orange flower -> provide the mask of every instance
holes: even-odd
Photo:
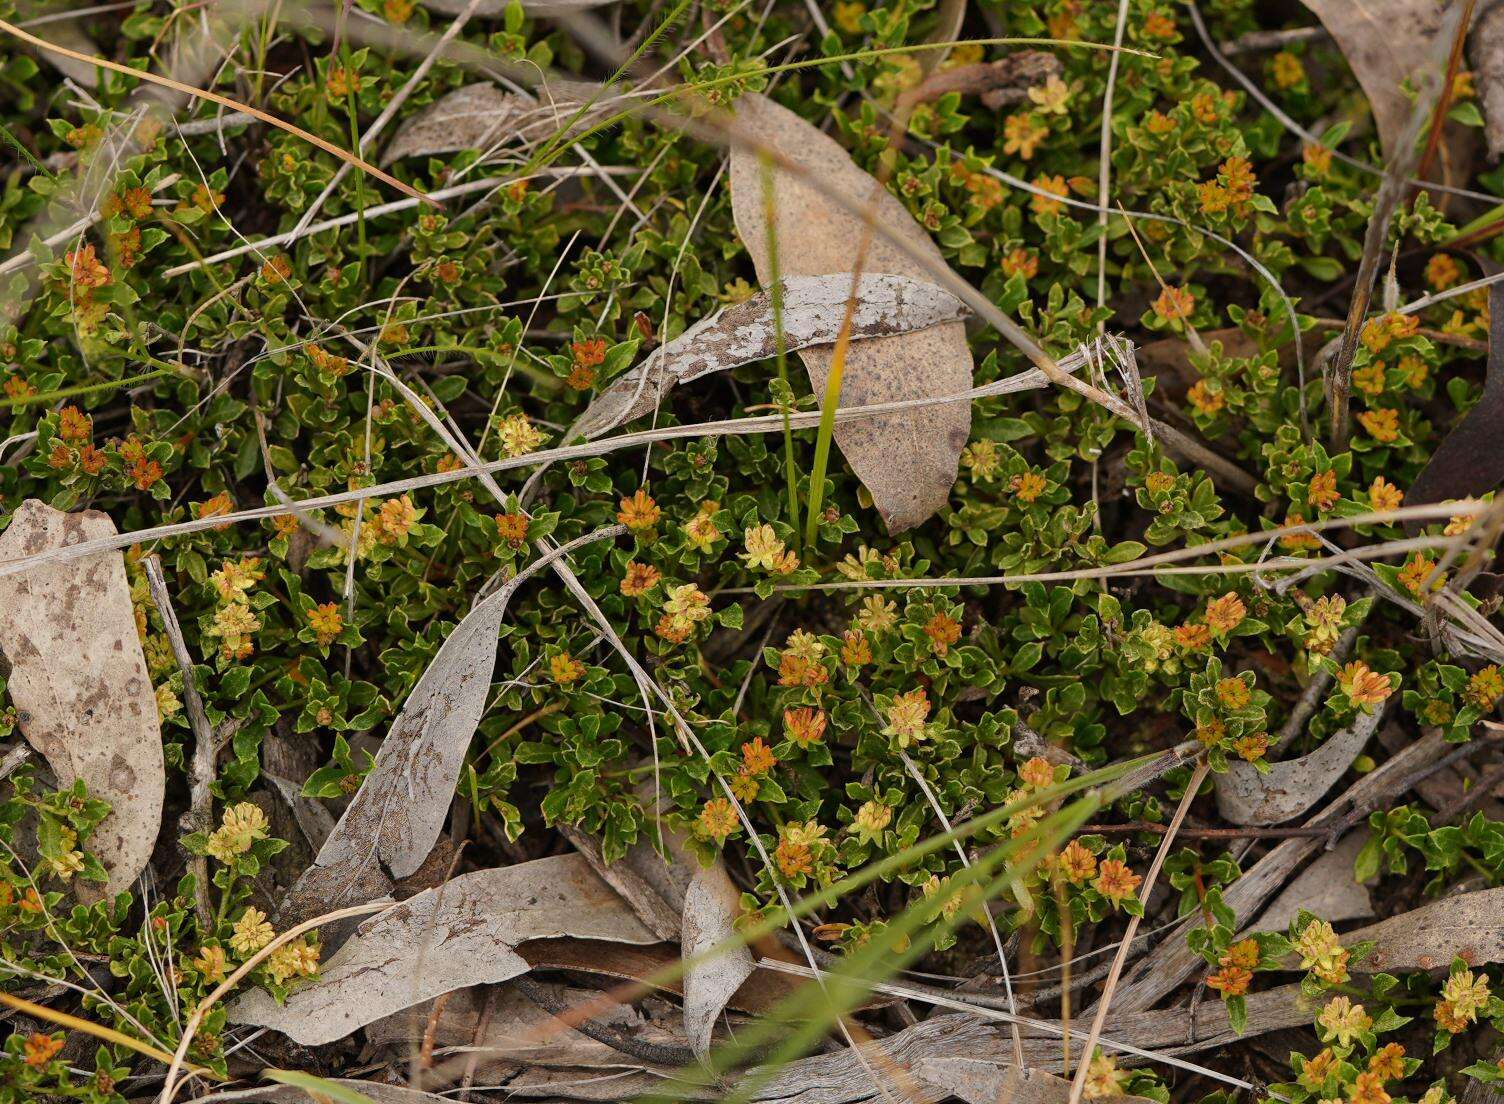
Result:
[[[1371,506],[1374,511],[1386,511],[1398,509],[1403,503],[1404,495],[1395,485],[1386,481],[1381,475],[1373,480],[1368,492]]]
[[[621,499],[617,518],[619,522],[635,532],[639,532],[653,528],[661,518],[661,511],[652,497],[647,494],[645,490],[640,489],[632,495]]]
[[[1242,708],[1248,704],[1251,694],[1248,685],[1239,678],[1228,677],[1220,680],[1216,686],[1216,694],[1218,699],[1226,708],[1234,710]]]
[[[92,419],[73,405],[68,405],[59,410],[59,435],[63,440],[72,444],[79,444],[89,439],[92,432]]]
[[[1034,503],[1047,488],[1047,481],[1043,475],[1033,472],[1025,472],[1013,477],[1008,487],[1018,499],[1026,503]]]
[[[1030,279],[1037,275],[1039,266],[1037,254],[1020,247],[1014,249],[1003,258],[1000,264],[1001,270],[1005,276],[1010,277],[1016,274],[1022,274],[1025,279]]]
[[[1389,1043],[1382,1047],[1371,1056],[1369,1063],[1368,1070],[1384,1080],[1393,1080],[1404,1076],[1404,1066],[1405,1048],[1399,1043]]]
[[[1041,756],[1034,756],[1021,765],[1018,772],[1021,780],[1027,784],[1039,788],[1046,788],[1054,784],[1054,770],[1049,761]]]
[[[600,337],[579,342],[572,342],[571,347],[574,362],[576,366],[587,368],[593,368],[602,364],[605,360],[607,349],[607,342]]]
[[[1186,289],[1166,285],[1154,303],[1152,309],[1157,316],[1168,321],[1179,321],[1190,317],[1195,310],[1195,296]]]
[[[1229,592],[1209,602],[1206,609],[1205,618],[1206,625],[1214,632],[1227,633],[1236,628],[1246,617],[1246,606],[1237,594]]]
[[[932,616],[925,625],[923,629],[924,634],[931,640],[933,649],[937,656],[946,656],[950,646],[958,641],[961,634],[961,625],[947,614],[940,612]]]
[[[1398,577],[1399,584],[1413,595],[1419,596],[1438,566],[1435,561],[1417,552],[1404,566],[1400,571]],[[1440,588],[1445,580],[1445,574],[1437,574],[1429,589],[1434,591]]]
[[[1339,687],[1355,704],[1365,708],[1383,702],[1392,692],[1389,678],[1374,671],[1361,661],[1353,661],[1344,666],[1338,676]]]
[[[102,287],[110,283],[111,275],[109,269],[98,258],[93,244],[85,244],[78,250],[68,252],[65,258],[70,270],[72,282],[75,286],[86,289]]]
[[[705,834],[715,839],[718,843],[722,842],[738,828],[738,818],[734,809],[730,802],[724,798],[715,798],[706,802],[698,816],[698,824]]]
[[[513,548],[521,548],[527,540],[529,520],[526,514],[520,512],[495,515],[495,522],[499,539]]]
[[[1198,651],[1207,647],[1211,641],[1211,634],[1208,626],[1201,624],[1186,624],[1173,628],[1173,635],[1177,646],[1187,650]]]
[[[1031,208],[1036,216],[1040,217],[1059,214],[1065,207],[1056,197],[1064,197],[1068,195],[1068,186],[1063,176],[1038,176],[1034,182],[1036,187],[1046,194],[1034,194],[1031,198]]]
[[[1220,389],[1211,387],[1206,379],[1200,379],[1187,391],[1187,398],[1197,412],[1208,416],[1216,414],[1226,406],[1226,397]]]
[[[821,710],[802,707],[795,709],[786,709],[783,714],[783,721],[785,733],[793,742],[801,746],[807,746],[820,742],[823,738],[827,723],[826,714]]]
[[[1216,972],[1209,975],[1206,979],[1207,986],[1220,992],[1225,998],[1246,995],[1252,979],[1252,974],[1250,970],[1235,966],[1225,966]]]
[[[1093,853],[1077,840],[1072,840],[1061,853],[1060,858],[1061,869],[1065,876],[1072,884],[1083,885],[1097,873],[1097,860]]]
[[[752,776],[760,775],[772,769],[778,762],[771,750],[760,736],[741,746],[743,761],[742,772]]]
[[[1398,412],[1391,408],[1381,408],[1376,410],[1363,412],[1358,415],[1358,420],[1373,438],[1380,443],[1391,443],[1399,437],[1399,425]]]
[[[626,572],[620,584],[620,590],[623,595],[629,597],[639,596],[654,588],[662,575],[657,568],[652,565],[630,560],[626,565]]]
[[[1116,859],[1108,859],[1101,862],[1097,876],[1093,883],[1098,892],[1112,901],[1118,902],[1130,896],[1140,883],[1141,878],[1132,872],[1124,862]]]
[[[64,1038],[34,1032],[25,1041],[23,1047],[25,1064],[36,1069],[45,1066],[61,1051],[64,1044]]]
[[[1312,505],[1323,511],[1331,509],[1341,498],[1337,490],[1337,478],[1335,470],[1328,470],[1317,474],[1309,481],[1308,496]]]

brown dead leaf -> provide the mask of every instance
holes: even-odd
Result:
[[[108,802],[113,810],[88,839],[88,846],[106,868],[105,896],[127,890],[148,862],[160,825],[165,776],[157,706],[138,633],[122,554],[108,552],[0,578],[0,652],[9,668],[6,676],[22,734],[47,760],[63,787],[81,778],[92,796]],[[0,560],[18,558],[117,534],[114,522],[100,512],[64,513],[34,499],[19,505],[0,541]],[[93,899],[101,893],[97,886],[79,885],[80,896]]]
[[[522,4],[524,11],[533,16],[566,15],[572,12],[584,11],[608,5],[617,0],[525,0]],[[469,7],[469,0],[424,0],[424,6],[432,11],[450,15],[458,15]],[[482,18],[499,16],[505,12],[510,0],[481,0],[472,11],[474,15]]]
[[[777,355],[776,333],[770,292],[760,292],[747,300],[714,313],[650,354],[642,363],[617,379],[591,403],[569,434],[592,438],[655,409],[673,386]],[[859,282],[852,335],[864,339],[912,332],[967,317],[968,309],[947,291],[931,283],[891,274],[866,274]],[[834,343],[840,331],[851,286],[850,275],[845,273],[818,277],[798,276],[784,279],[782,313],[785,347],[790,351]]]
[[[1361,713],[1349,727],[1329,737],[1313,752],[1295,759],[1273,763],[1267,772],[1261,772],[1252,764],[1240,760],[1229,763],[1228,770],[1215,778],[1215,789],[1219,813],[1232,824],[1262,826],[1278,824],[1293,818],[1313,807],[1351,765],[1376,730],[1383,714],[1382,708],[1372,713]]]
[[[657,941],[579,855],[568,854],[464,875],[394,906],[362,924],[325,965],[317,979],[293,994],[280,1006],[265,991],[251,991],[230,1006],[231,1021],[275,1028],[303,1045],[318,1045],[339,1039],[375,1020],[447,992],[474,985],[500,982],[527,972],[531,967],[515,946],[529,940],[567,936],[639,944]]]
[[[959,457],[970,436],[970,402],[927,407],[921,415],[902,412],[836,425],[835,439],[853,470],[867,488],[891,533],[920,524],[943,506],[956,477]],[[915,332],[852,342],[847,356],[840,399],[844,407],[959,393],[971,387],[973,362],[962,323],[950,322]],[[863,223],[796,176],[774,172],[775,225],[781,277],[850,273],[863,232]],[[830,186],[866,203],[873,194],[875,180],[856,165],[838,143],[790,111],[755,93],[736,101],[737,125],[804,167]],[[739,143],[730,152],[730,177],[735,225],[765,287],[771,279],[761,162],[756,152]],[[896,198],[880,189],[875,207],[877,221],[943,265],[941,251]],[[930,283],[929,273],[881,234],[874,234],[865,266],[868,272],[899,274]],[[832,355],[830,346],[814,346],[800,351],[816,396],[823,396]]]
[[[1403,88],[1404,82],[1430,63],[1431,44],[1440,26],[1443,5],[1436,0],[1302,0],[1306,7],[1316,15],[1342,52],[1369,101],[1386,160],[1395,154],[1396,144],[1410,117],[1412,105]]]

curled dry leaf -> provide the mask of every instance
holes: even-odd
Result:
[[[680,337],[652,352],[642,363],[616,380],[594,400],[570,433],[590,439],[655,409],[673,386],[776,355],[777,341],[771,292],[760,292],[743,302],[722,309],[686,330]],[[929,282],[891,274],[865,274],[858,283],[852,329],[853,338],[869,338],[906,333],[966,318],[969,312],[951,293]],[[783,280],[782,318],[785,346],[790,351],[834,343],[839,333],[853,282],[848,272],[822,276],[797,276]]]
[[[0,651],[8,667],[8,686],[23,736],[45,757],[63,787],[81,778],[91,795],[109,803],[112,811],[89,838],[88,845],[106,869],[105,895],[126,891],[148,862],[160,825],[165,775],[157,707],[142,648],[121,552],[105,552],[0,578]],[[0,541],[0,560],[34,556],[61,547],[117,534],[113,521],[100,512],[64,513],[34,499],[19,505]],[[79,885],[80,896],[97,897],[99,887]]]
[[[956,476],[959,457],[970,436],[970,403],[964,401],[925,408],[921,413],[900,412],[836,425],[835,441],[871,495],[889,530],[896,533],[922,523],[945,503]],[[949,322],[914,332],[852,342],[847,354],[840,402],[845,407],[959,393],[971,387],[973,362],[962,322]],[[875,221],[928,255],[937,267],[946,264],[939,250],[901,203],[858,166],[838,143],[787,109],[756,93],[737,100],[736,126],[852,198],[868,202],[875,192]],[[773,218],[781,278],[851,272],[864,231],[863,222],[796,177],[775,170]],[[756,152],[739,142],[730,153],[731,198],[735,225],[765,287],[772,278],[761,161]],[[930,272],[880,234],[873,233],[864,271],[931,280]],[[808,346],[800,352],[816,396],[823,397],[833,354],[831,346]]]
[[[1504,926],[1499,921],[1504,912],[1504,887],[1454,895],[1343,935],[1347,945],[1372,940],[1376,945],[1371,955],[1353,967],[1367,972],[1444,969],[1458,956],[1475,965],[1504,961]]]
[[[1225,773],[1216,776],[1215,786],[1218,809],[1221,815],[1233,824],[1268,826],[1289,820],[1312,808],[1351,765],[1376,730],[1383,714],[1382,708],[1370,713],[1360,713],[1349,727],[1329,737],[1315,750],[1305,756],[1272,764],[1267,772],[1261,772],[1252,764],[1240,761],[1231,762]]]
[[[528,940],[569,936],[641,945],[657,940],[578,855],[568,854],[465,875],[395,905],[364,923],[327,962],[317,980],[290,996],[283,1006],[262,990],[249,992],[230,1007],[232,1021],[275,1028],[303,1045],[319,1045],[339,1039],[375,1020],[434,997],[472,985],[501,982],[529,971],[529,963],[515,948]]]
[[[414,875],[429,856],[445,821],[467,748],[481,718],[494,671],[500,629],[510,598],[525,579],[581,544],[615,534],[610,527],[574,541],[534,561],[471,610],[452,631],[414,687],[380,749],[370,772],[317,854],[315,862],[291,888],[281,904],[278,920],[287,925],[354,902],[377,899],[390,891],[395,881]]]
[[[484,151],[509,142],[528,142],[555,135],[566,123],[576,130],[583,129],[616,103],[598,86],[583,82],[555,81],[542,86],[536,99],[483,82],[468,85],[447,94],[404,122],[392,137],[379,162],[383,167],[406,157],[442,155],[472,149]],[[577,121],[574,116],[588,104]]]
[[[745,981],[757,971],[750,948],[736,941],[735,921],[740,911],[740,894],[719,859],[713,866],[696,870],[686,893],[683,914],[683,954],[688,963],[684,981],[684,1024],[691,1047],[702,1060],[708,1055],[715,1022]]]
[[[1418,505],[1481,495],[1495,489],[1504,479],[1504,450],[1497,445],[1504,430],[1504,286],[1496,283],[1489,286],[1490,333],[1484,390],[1478,401],[1438,446],[1405,495],[1405,505]],[[1422,523],[1410,523],[1407,528],[1418,531]]]

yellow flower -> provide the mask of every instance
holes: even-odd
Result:
[[[227,830],[247,836],[252,840],[266,839],[269,831],[269,823],[263,811],[252,802],[241,802],[226,809],[222,815],[222,826]]]
[[[1058,75],[1051,74],[1043,87],[1032,87],[1028,89],[1028,97],[1043,112],[1053,114],[1065,114],[1071,95],[1069,88]]]
[[[1425,276],[1428,285],[1434,290],[1444,290],[1454,286],[1460,281],[1462,275],[1460,266],[1454,258],[1444,253],[1437,253],[1431,257],[1426,267]]]
[[[169,684],[165,683],[155,689],[155,698],[160,720],[165,720],[177,714],[181,708],[181,702]]]
[[[280,983],[295,977],[312,977],[317,971],[319,959],[319,948],[315,945],[299,940],[284,945],[270,954],[263,965],[265,969],[274,982]]]
[[[226,956],[224,949],[216,944],[201,948],[200,954],[192,960],[191,964],[208,982],[215,983],[225,980]]]
[[[1369,491],[1370,505],[1375,512],[1394,510],[1399,508],[1403,504],[1404,495],[1396,486],[1388,482],[1381,476],[1376,476],[1370,486]]]
[[[688,543],[702,553],[710,551],[715,542],[721,539],[722,535],[712,519],[713,509],[709,511],[702,508],[683,528]]]
[[[823,738],[828,720],[823,710],[802,707],[791,709],[786,709],[783,714],[783,721],[785,733],[796,745],[807,746],[820,742]]]
[[[788,573],[782,568],[787,558],[785,542],[777,536],[771,525],[765,524],[747,528],[744,533],[745,552],[739,555],[746,563],[749,570],[759,570],[782,574]]]
[[[1097,861],[1095,855],[1077,840],[1072,840],[1061,853],[1059,858],[1061,871],[1072,884],[1083,885],[1095,876],[1097,868]]]
[[[1047,488],[1047,482],[1044,476],[1038,473],[1030,471],[1015,476],[1010,482],[1010,489],[1017,498],[1026,503],[1034,503]]]
[[[248,958],[271,942],[275,935],[274,930],[266,919],[266,914],[253,907],[248,907],[235,924],[230,941],[231,949],[244,958]]]
[[[690,629],[711,616],[708,597],[693,583],[669,588],[665,602],[665,613],[674,628],[681,630]]]
[[[1031,198],[1031,208],[1036,216],[1057,214],[1063,210],[1064,206],[1057,197],[1065,197],[1069,190],[1063,175],[1037,177],[1034,184],[1043,194],[1034,194]]]
[[[1330,510],[1340,499],[1337,487],[1337,476],[1335,470],[1328,470],[1314,475],[1308,484],[1308,496],[1312,505],[1323,511]]]
[[[961,461],[966,467],[972,479],[980,482],[989,483],[995,478],[1002,460],[995,442],[990,439],[983,438],[968,445],[962,454]],[[866,577],[864,572],[854,577],[861,578]]]
[[[214,587],[223,603],[243,601],[245,596],[254,585],[264,577],[259,558],[252,557],[236,561],[227,561],[215,572],[210,576],[210,582]]]
[[[1311,920],[1302,931],[1295,943],[1295,949],[1301,956],[1300,969],[1314,972],[1319,979],[1328,984],[1342,984],[1348,977],[1346,967],[1350,953],[1340,945],[1338,937],[1330,923],[1319,920]]]
[[[1448,1002],[1459,1017],[1472,1023],[1488,1003],[1491,996],[1487,976],[1475,974],[1470,970],[1462,970],[1450,975],[1442,988],[1442,999]]]
[[[858,810],[851,827],[862,841],[869,842],[875,839],[889,826],[893,818],[892,807],[874,800],[868,800]]]
[[[1287,51],[1279,51],[1271,60],[1271,74],[1277,86],[1282,89],[1291,89],[1304,83],[1306,79],[1305,69],[1300,59],[1295,55]]]
[[[703,833],[721,843],[739,827],[739,821],[736,813],[730,802],[724,798],[715,798],[706,802],[698,816],[698,826]]]
[[[861,33],[861,17],[866,13],[866,6],[858,0],[837,0],[833,7],[832,14],[832,22],[845,34],[855,36]]]
[[[1098,1051],[1093,1057],[1089,1065],[1084,1087],[1084,1094],[1089,1100],[1122,1095],[1127,1075],[1118,1069],[1115,1059]]]
[[[400,545],[404,543],[413,525],[421,515],[421,511],[416,508],[409,495],[404,494],[398,498],[383,501],[369,524],[369,530],[376,541],[384,545]]]
[[[1433,591],[1438,589],[1445,583],[1445,575],[1435,571],[1437,562],[1417,552],[1401,569],[1398,576],[1399,585],[1414,595],[1419,596],[1427,586],[1427,580],[1435,576],[1428,588]]]
[[[518,457],[536,451],[545,439],[544,433],[536,428],[524,414],[511,414],[502,419],[497,428],[498,436],[503,450],[508,457]]]
[[[897,605],[878,595],[872,595],[863,599],[862,607],[857,616],[857,622],[865,631],[877,634],[884,633],[893,627],[897,619]]]
[[[1108,859],[1101,862],[1098,873],[1093,883],[1094,887],[1105,897],[1116,902],[1131,896],[1141,881],[1140,877],[1132,872],[1124,862],[1114,859]]]
[[[1504,694],[1504,676],[1497,665],[1488,665],[1471,676],[1464,694],[1465,700],[1486,712],[1492,710]]]
[[[575,682],[585,674],[585,665],[565,651],[555,655],[549,661],[550,675],[558,685],[566,685]]]
[[[1014,114],[1004,119],[1004,152],[1009,155],[1016,154],[1022,159],[1027,161],[1032,158],[1039,144],[1049,136],[1049,128],[1038,122],[1032,114]]]
[[[905,748],[927,737],[926,724],[931,706],[924,690],[920,688],[896,696],[887,712],[887,724],[883,735],[895,737],[900,747]]]
[[[1307,649],[1318,654],[1328,654],[1341,635],[1345,613],[1345,599],[1339,595],[1319,597],[1304,613],[1304,618],[1309,628],[1304,640]]]
[[[307,614],[308,625],[314,630],[318,645],[326,647],[334,641],[343,629],[343,618],[336,603],[325,603],[317,606]]]
[[[1317,1018],[1317,1024],[1341,1046],[1349,1046],[1359,1034],[1368,1030],[1373,1023],[1361,1004],[1353,1004],[1346,996],[1337,996],[1327,1003]]]

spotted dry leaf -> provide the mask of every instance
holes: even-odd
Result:
[[[620,377],[596,398],[570,432],[590,439],[655,409],[672,387],[744,364],[774,357],[778,348],[771,292],[760,292],[741,303],[724,308],[686,330],[681,336],[654,351],[639,365]],[[892,274],[865,274],[859,282],[851,333],[862,339],[906,333],[964,319],[969,312],[959,299],[933,283]],[[849,273],[823,276],[796,276],[783,280],[782,320],[785,349],[790,351],[834,343],[839,333],[852,287]]]
[[[1348,945],[1370,940],[1376,944],[1371,954],[1353,968],[1367,972],[1446,969],[1455,957],[1477,966],[1504,961],[1504,926],[1499,921],[1504,912],[1504,888],[1491,888],[1448,897],[1345,934],[1342,941]]]
[[[319,1045],[339,1039],[376,1020],[453,990],[504,981],[527,972],[531,965],[515,948],[528,940],[568,937],[645,945],[658,940],[578,854],[566,854],[511,866],[466,874],[395,905],[362,924],[324,966],[316,980],[291,995],[283,1006],[261,989],[244,994],[229,1009],[232,1022],[271,1027],[306,1045]]]
[[[87,842],[106,870],[105,895],[127,890],[147,864],[160,824],[165,775],[157,707],[140,640],[122,553],[107,552],[0,577],[0,651],[9,670],[6,676],[22,734],[44,756],[63,787],[81,778],[93,796],[109,803],[112,811]],[[34,499],[19,505],[0,541],[0,560],[35,556],[57,548],[117,534],[114,522],[100,512],[64,513]],[[98,886],[79,885],[80,896],[97,896]]]
[[[970,402],[963,401],[839,424],[833,436],[852,469],[867,488],[890,531],[898,532],[920,524],[945,504],[970,432]],[[949,322],[914,332],[853,342],[847,355],[840,400],[844,407],[956,394],[971,388],[973,363],[962,322]],[[864,222],[791,173],[774,172],[774,219],[781,277],[850,273],[855,265]],[[736,127],[809,170],[827,186],[865,204],[873,196],[876,183],[837,142],[795,114],[762,96],[750,93],[737,100]],[[737,144],[729,157],[734,223],[765,287],[771,278],[761,160],[755,151]],[[896,198],[881,188],[876,192],[876,221],[944,268],[944,258],[929,236]],[[932,272],[875,231],[863,272],[896,274],[932,283]],[[823,398],[833,351],[828,345],[800,350],[815,394]]]

